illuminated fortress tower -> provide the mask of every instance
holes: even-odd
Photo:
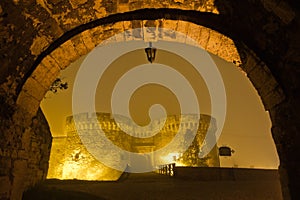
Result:
[[[129,119],[123,116],[113,116],[118,118],[118,124],[114,119],[112,115],[108,113],[95,113],[93,114],[84,113],[73,116],[66,117],[66,137],[53,138],[48,178],[73,179],[96,180],[116,180],[122,172],[108,167],[103,164],[94,157],[86,148],[87,145],[91,147],[96,151],[102,147],[102,154],[109,155],[109,159],[117,164],[122,160],[126,159],[108,148],[106,148],[105,140],[97,139],[94,137],[99,134],[100,127],[106,138],[121,149],[130,152],[134,152],[140,154],[142,158],[147,153],[152,156],[145,156],[141,162],[146,162],[152,166],[156,166],[160,164],[176,163],[176,165],[184,166],[203,167],[220,167],[218,152],[216,146],[203,158],[199,158],[199,154],[204,151],[206,147],[204,139],[207,134],[211,134],[215,140],[216,123],[215,119],[207,115],[201,115],[199,121],[196,115],[175,115],[169,116],[165,119],[154,120],[149,129],[145,130],[134,126]],[[162,151],[156,153],[170,143],[174,139],[174,147],[167,154]],[[190,141],[187,147],[184,151],[179,151],[180,147],[184,145],[189,139]],[[179,131],[183,134],[183,138],[176,140],[176,135]],[[192,130],[197,130],[195,137],[191,134]],[[81,139],[80,134],[84,134],[84,143]],[[128,135],[128,131],[134,134],[132,136]],[[153,131],[157,133],[152,137]],[[94,146],[96,141],[99,146]],[[123,130],[119,129],[121,125]]]

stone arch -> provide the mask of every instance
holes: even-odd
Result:
[[[29,116],[33,116],[39,104],[39,100],[43,95],[31,91],[34,87],[42,93],[50,83],[42,85],[36,80],[43,78],[39,76],[33,76],[32,72],[36,69],[50,77],[43,77],[51,82],[61,68],[58,63],[48,55],[60,45],[74,45],[64,38],[72,33],[75,28],[82,29],[85,25],[98,20],[102,23],[111,23],[111,19],[118,19],[115,21],[126,21],[140,18],[144,14],[148,15],[143,20],[155,20],[159,18],[187,21],[209,27],[233,38],[242,61],[240,66],[250,78],[260,94],[265,106],[269,111],[273,123],[272,132],[280,156],[282,168],[287,168],[293,196],[297,197],[297,178],[294,173],[299,174],[297,156],[300,152],[297,148],[299,139],[298,112],[297,113],[299,96],[296,95],[299,87],[298,72],[295,68],[299,63],[298,35],[299,31],[299,8],[294,1],[283,1],[266,0],[237,2],[233,1],[208,0],[200,1],[166,0],[162,1],[150,0],[143,1],[139,0],[98,1],[80,0],[58,1],[40,0],[38,1],[6,1],[0,2],[0,22],[6,22],[0,27],[3,40],[1,44],[1,52],[3,59],[1,59],[0,88],[6,99],[0,99],[5,107],[4,111],[8,111],[11,122],[14,126],[3,131],[12,135],[22,135],[25,131],[21,128],[28,127],[32,120]],[[42,61],[54,64],[52,68],[35,68]],[[19,108],[27,108],[24,110],[20,109],[15,113],[9,111],[14,105],[17,96]],[[250,30],[253,25],[258,25],[258,31]],[[225,23],[229,27],[223,27],[221,23]],[[286,176],[282,171],[282,177]],[[26,37],[26,42],[22,40]],[[84,52],[74,52],[80,54]],[[1,124],[1,128],[5,126]]]
[[[186,43],[185,38],[179,37],[161,37],[163,34],[157,34],[156,30],[160,27],[180,32],[193,39],[208,52],[216,55],[227,61],[235,64],[243,72],[247,75],[260,95],[266,110],[270,110],[275,106],[283,101],[285,97],[282,89],[273,76],[271,72],[264,62],[259,59],[246,45],[240,42],[236,44],[232,39],[212,29],[186,21],[178,20],[171,20],[159,19],[157,20],[144,20],[124,21],[95,27],[84,31],[72,37],[55,49],[42,60],[25,83],[21,92],[17,100],[18,105],[24,110],[34,116],[40,102],[51,84],[55,79],[60,71],[64,69],[80,57],[87,54],[103,41],[117,33],[126,31],[127,35],[125,34],[123,38],[116,38],[116,41],[143,40],[145,38],[145,34],[135,35],[132,31],[133,28],[140,28],[144,30],[155,27],[153,31],[155,35],[155,40],[166,40]],[[148,24],[152,24],[149,28]]]
[[[126,32],[123,38],[116,38],[117,41],[144,40],[146,36],[144,34],[147,28],[154,36],[153,40],[163,40],[174,41],[182,43],[187,43],[186,39],[176,35],[170,36],[170,34],[158,34],[157,30],[160,27],[180,32],[196,41],[202,47],[208,52],[216,55],[229,62],[233,63],[243,71],[249,78],[259,93],[261,97],[266,110],[270,109],[284,100],[284,93],[280,86],[265,63],[258,58],[245,44],[239,43],[239,53],[234,42],[226,36],[212,29],[186,21],[178,20],[171,20],[159,19],[157,20],[139,20],[118,22],[113,24],[106,24],[102,26],[97,26],[91,29],[86,30],[74,36],[67,40],[61,45],[43,58],[31,75],[25,83],[17,99],[17,104],[34,116],[39,106],[39,102],[41,101],[51,84],[57,76],[60,70],[64,69],[81,56],[85,55],[102,42],[118,33]],[[133,28],[140,28],[145,31],[138,34],[132,33]]]
[[[233,63],[243,72],[247,75],[258,92],[262,100],[266,110],[270,110],[284,100],[285,96],[282,89],[264,62],[258,58],[253,51],[249,49],[246,45],[240,42],[234,42],[228,37],[216,31],[209,28],[186,21],[178,20],[171,20],[159,19],[157,20],[144,20],[124,21],[111,24],[107,24],[88,29],[74,36],[67,40],[61,45],[55,49],[49,54],[43,58],[39,64],[25,83],[21,92],[17,100],[17,104],[22,108],[21,110],[34,116],[39,106],[39,104],[51,84],[55,79],[60,71],[64,69],[81,56],[87,54],[102,42],[117,33],[126,32],[123,38],[116,38],[116,41],[143,40],[145,36],[143,34],[145,31],[139,35],[132,34],[132,29],[136,28],[140,28],[144,30],[151,28],[156,40],[166,40],[186,43],[185,38],[179,37],[162,37],[163,34],[157,34],[156,30],[160,27],[180,32],[196,41],[208,52],[216,55],[229,62]],[[151,24],[151,26],[146,25]]]

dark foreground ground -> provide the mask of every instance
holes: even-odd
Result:
[[[47,180],[36,187],[24,193],[23,200],[63,200],[67,199],[78,200],[100,200],[104,199],[109,200],[138,200],[147,199],[152,200],[156,199],[161,200],[200,200],[251,200],[281,200],[281,196],[280,183],[278,178],[278,174],[276,170],[258,170],[238,169],[221,171],[217,169],[179,169],[176,177],[170,177],[153,173],[133,174],[129,174],[122,177],[119,181],[111,182],[91,181],[69,180]]]

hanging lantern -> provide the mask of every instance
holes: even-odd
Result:
[[[147,56],[147,60],[151,63],[155,60],[156,50],[157,49],[152,47],[152,43],[150,41],[149,43],[149,47],[145,48],[145,51]]]

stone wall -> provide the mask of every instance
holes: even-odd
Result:
[[[20,116],[14,120],[16,121],[0,118],[1,136],[2,136],[4,128],[10,128],[9,136],[1,137],[0,153],[0,199],[20,199],[24,190],[38,183],[42,180],[44,180],[47,174],[49,157],[50,156],[51,142],[52,139],[48,124],[40,109],[32,120],[29,126],[25,128],[19,125],[22,123]]]
[[[53,136],[52,141],[50,156],[49,163],[49,167],[47,175],[47,178],[52,179],[50,178],[55,178],[62,177],[62,170],[64,163],[65,154],[66,142],[66,137],[54,137]]]
[[[165,124],[163,119],[158,119],[153,121],[151,128],[144,131],[140,128],[133,125],[129,119],[123,116],[117,116],[121,121],[116,122],[111,114],[107,113],[99,113],[93,114],[84,113],[67,117],[66,124],[66,137],[54,137],[53,140],[48,178],[69,179],[94,180],[114,180],[118,179],[125,167],[118,171],[106,166],[99,159],[95,158],[88,147],[93,148],[95,143],[101,143],[103,150],[99,145],[95,145],[97,151],[102,151],[102,158],[107,154],[112,162],[119,162],[121,167],[123,161],[132,166],[138,164],[128,158],[122,158],[109,148],[105,141],[97,141],[95,134],[103,134],[115,145],[124,150],[142,154],[157,151],[169,144],[179,132],[184,133],[184,139],[179,139],[179,141],[175,141],[175,148],[171,149],[172,155],[166,154],[165,151],[156,152],[150,159],[151,164],[154,168],[161,164],[166,164],[176,162],[177,165],[194,166],[219,167],[220,165],[216,144],[211,151],[203,145],[204,139],[207,134],[214,136],[216,129],[216,123],[214,119],[207,115],[201,115],[200,120],[195,120],[196,115],[186,115],[176,116],[178,115],[167,116]],[[209,153],[204,159],[198,157],[200,149]],[[192,137],[191,146],[181,149],[189,139],[185,137]],[[131,130],[134,135],[129,137],[128,132],[120,129],[120,122],[127,131]],[[194,130],[196,130],[195,138],[187,132]],[[161,130],[151,137],[155,130]],[[84,134],[84,143],[82,142],[83,138],[79,134]],[[101,127],[103,133],[99,132]],[[140,138],[142,136],[147,138]]]
[[[212,29],[204,29],[199,40],[205,42],[205,48],[211,52],[218,55],[228,54],[227,58],[235,57],[235,53],[229,48],[223,48],[224,40],[216,32],[227,36],[232,39],[242,60],[231,59],[237,66],[241,66],[244,71],[250,70],[249,77],[261,96],[265,107],[269,111],[272,122],[272,133],[281,162],[280,171],[286,200],[290,198],[288,188],[295,199],[299,196],[297,188],[300,168],[299,133],[299,73],[298,67],[300,63],[299,37],[300,33],[299,18],[299,7],[297,2],[292,0],[260,0],[236,1],[232,0],[224,1],[219,0],[195,1],[167,0],[162,1],[142,0],[96,1],[89,0],[77,1],[50,1],[46,0],[32,1],[18,1],[2,0],[0,4],[0,33],[1,37],[0,46],[0,81],[1,125],[1,151],[9,150],[13,147],[17,149],[22,145],[18,138],[22,138],[30,124],[38,109],[41,100],[61,69],[67,67],[70,63],[91,50],[104,39],[114,33],[109,24],[116,22],[123,22],[122,29],[128,29],[135,28],[138,21],[132,20],[163,20],[168,19],[188,22],[184,25],[177,26],[175,22],[169,26],[184,32],[188,35],[191,33],[190,24],[196,24]],[[4,174],[8,173],[13,165],[10,160],[15,158],[12,153],[2,153],[9,161],[3,161]],[[107,27],[91,31],[92,27]],[[13,181],[13,177],[3,179]]]

